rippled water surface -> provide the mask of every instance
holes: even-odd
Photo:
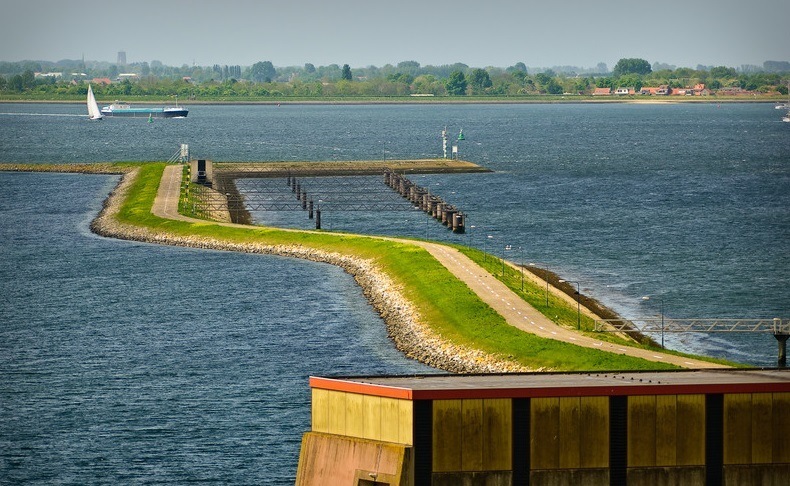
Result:
[[[194,157],[218,160],[338,160],[435,157],[441,154],[440,130],[446,126],[453,135],[463,128],[462,157],[495,170],[488,174],[413,176],[414,180],[466,211],[472,232],[456,237],[415,210],[387,214],[323,213],[324,228],[430,237],[484,247],[500,256],[509,244],[508,259],[542,263],[627,317],[656,315],[661,301],[667,317],[790,317],[790,127],[780,122],[771,104],[635,105],[192,106],[186,120],[113,119],[88,123],[82,105],[0,105],[0,162],[80,162],[166,159],[187,142]],[[332,266],[274,257],[190,250],[108,240],[91,235],[87,225],[118,178],[105,176],[0,173],[0,311],[0,478],[9,483],[47,484],[172,483],[188,482],[293,484],[301,433],[309,428],[309,374],[421,373],[428,369],[401,356],[388,341],[382,324],[350,277]],[[775,363],[776,343],[770,335],[668,336],[667,345],[763,366]],[[300,213],[254,213],[259,222],[309,228],[313,223]]]

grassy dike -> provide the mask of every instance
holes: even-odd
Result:
[[[308,255],[314,251],[368,263],[388,277],[394,285],[393,291],[402,295],[406,302],[396,308],[410,308],[416,320],[438,339],[430,342],[430,346],[448,348],[451,355],[457,350],[481,350],[485,355],[471,353],[472,366],[456,366],[451,362],[421,359],[421,352],[414,352],[414,342],[404,345],[395,337],[396,344],[407,354],[436,367],[450,371],[519,370],[619,370],[668,369],[674,366],[540,338],[518,330],[510,325],[457,279],[425,250],[409,243],[353,234],[343,235],[318,231],[299,231],[257,227],[238,227],[209,222],[190,222],[160,218],[150,213],[165,165],[161,163],[137,164],[133,181],[120,197],[118,212],[112,217],[120,224],[150,236],[138,239],[166,244],[280,254],[293,256]],[[543,296],[542,290],[530,283],[524,292],[516,291],[525,298],[532,294],[532,304],[561,325],[576,327],[576,309],[560,299],[552,298],[548,308],[535,296]],[[487,264],[492,274],[496,274],[492,257],[486,258],[478,249],[463,249],[479,263]],[[516,363],[518,367],[474,367],[475,360],[484,363],[492,359],[504,363]],[[133,164],[110,164],[116,173],[128,172]],[[389,312],[373,303],[387,322]],[[513,289],[513,274],[505,278]],[[1,166],[0,170],[13,170]],[[262,251],[258,248],[275,249]]]

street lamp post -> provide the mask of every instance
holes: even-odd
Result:
[[[548,308],[549,304],[549,281],[548,276],[549,272],[548,265],[543,264],[541,265],[532,262],[528,265],[535,267],[542,267],[546,270],[545,271],[544,279],[546,283],[546,290],[545,294],[546,300],[546,305]]]
[[[661,329],[661,347],[664,348],[664,331],[665,327],[664,314],[664,309],[663,298],[659,298],[660,315]],[[645,301],[651,300],[650,296],[645,296],[641,298]]]
[[[577,288],[576,294],[577,306],[577,329],[581,330],[580,329],[580,283],[577,281],[568,281],[560,278],[559,282],[561,283],[568,282],[566,283],[576,284]]]
[[[524,274],[523,251],[523,247],[519,246],[517,248],[519,252],[519,257],[521,277],[521,290],[524,291]],[[510,245],[506,245],[504,248],[505,251],[509,251],[515,249]],[[504,276],[504,251],[503,253],[503,278]]]
[[[489,239],[493,239],[493,235],[490,235],[490,234],[486,236],[486,239],[484,239],[484,261],[487,261],[487,240]]]

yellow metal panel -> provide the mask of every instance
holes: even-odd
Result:
[[[462,471],[482,471],[483,463],[483,403],[482,399],[464,399],[462,402],[462,416],[463,420],[462,431],[463,436],[462,441]]]
[[[580,468],[609,468],[609,440],[610,436],[609,425],[609,397],[582,397],[580,401],[580,419],[579,423],[580,441]]]
[[[463,436],[462,429],[463,421],[461,400],[434,400],[433,405],[433,472],[441,472],[462,471],[462,446]]]
[[[655,466],[656,452],[656,396],[628,396],[628,467]]]
[[[580,467],[580,433],[579,429],[580,423],[580,398],[576,397],[564,397],[559,399],[559,467],[565,469],[576,469]]]
[[[774,393],[772,405],[773,417],[773,463],[790,463],[790,393]]]
[[[695,465],[705,465],[705,395],[677,395],[677,453],[676,462],[677,466]]]
[[[677,395],[664,395],[656,397],[656,466],[676,466],[677,433]]]
[[[380,398],[380,409],[381,429],[380,440],[387,442],[401,442],[399,433],[400,429],[400,416],[398,404],[399,400],[391,398]]]
[[[364,431],[363,402],[363,395],[352,393],[346,393],[346,416],[345,420],[346,428],[346,435],[359,438],[364,438],[363,431]]]
[[[771,463],[773,459],[773,440],[767,440],[773,436],[773,419],[772,415],[773,401],[773,396],[769,393],[756,393],[752,395],[752,414],[751,435],[752,452],[751,464],[762,464]]]
[[[531,469],[555,469],[559,467],[559,398],[534,398],[530,400],[531,409],[530,424],[531,433],[530,452]]]
[[[484,399],[483,404],[483,447],[482,458],[484,471],[512,470],[512,399]]]
[[[382,424],[382,411],[381,406],[382,398],[377,396],[363,395],[362,402],[363,438],[374,440],[381,440]]]
[[[724,398],[724,448],[723,461],[725,465],[732,464],[751,464],[751,452],[752,434],[751,430],[752,420],[752,394],[726,394]]]
[[[327,425],[328,433],[340,435],[346,435],[346,392],[328,391],[327,398]]]
[[[320,389],[313,388],[311,392],[312,397],[311,404],[311,431],[328,433],[328,391]]]
[[[413,445],[413,402],[410,400],[398,400],[399,424],[399,438],[398,442],[407,445]]]

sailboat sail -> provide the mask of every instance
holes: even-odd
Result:
[[[102,120],[103,116],[100,111],[94,95],[90,83],[87,95],[87,105],[89,118],[92,120]]]

